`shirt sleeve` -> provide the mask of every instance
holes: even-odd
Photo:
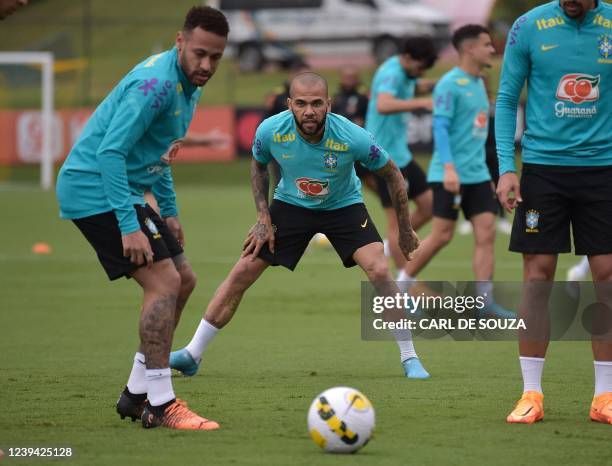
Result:
[[[272,157],[270,150],[270,134],[269,125],[265,124],[267,120],[264,120],[257,129],[252,148],[252,154],[255,160],[263,164],[267,164],[271,161]]]
[[[433,94],[433,100],[434,104],[433,113],[434,117],[439,116],[448,118],[452,120],[455,112],[455,97],[453,91],[453,83],[446,81],[441,81],[435,86]]]
[[[385,93],[391,94],[396,97],[398,96],[401,84],[401,78],[395,74],[388,72],[382,76],[378,85],[375,91],[376,94]]]
[[[453,158],[452,153],[449,136],[449,130],[451,123],[451,119],[446,116],[439,116],[434,116],[433,125],[433,133],[435,149],[439,156],[441,162],[444,164],[453,162]]]
[[[161,83],[155,78],[134,81],[126,87],[110,122],[105,135],[99,147],[96,155],[106,196],[117,218],[122,235],[132,233],[140,229],[136,213],[131,202],[131,192],[128,181],[126,164],[126,160],[132,148],[147,130],[155,118],[167,107],[171,94],[168,90],[174,86],[168,81]]]
[[[166,166],[162,175],[152,187],[152,191],[160,209],[160,213],[163,218],[178,216],[178,211],[176,203],[176,196],[171,169],[171,166]]]
[[[529,48],[526,28],[527,24],[527,17],[523,16],[515,22],[509,34],[504,56],[499,89],[496,102],[495,127],[495,133],[500,174],[516,171],[515,158],[515,149],[514,140],[516,129],[517,108],[522,89],[529,73],[530,67]]]
[[[354,140],[355,145],[354,149],[356,156],[355,160],[359,162],[364,166],[371,171],[377,171],[387,164],[389,160],[389,156],[385,149],[377,143],[373,135],[361,128],[355,125],[356,130]]]

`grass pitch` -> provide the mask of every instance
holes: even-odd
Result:
[[[359,327],[361,271],[343,268],[333,251],[317,250],[307,253],[295,273],[271,268],[248,292],[234,321],[212,342],[199,374],[192,378],[174,377],[175,392],[199,413],[219,421],[223,428],[216,432],[180,432],[158,429],[147,431],[115,415],[114,404],[126,381],[137,344],[137,322],[140,300],[136,285],[127,280],[108,283],[91,249],[72,224],[58,219],[54,196],[30,188],[1,190],[0,207],[4,218],[0,248],[0,449],[20,446],[71,447],[76,455],[52,464],[114,465],[229,464],[293,465],[376,464],[599,464],[612,453],[610,427],[588,421],[588,409],[592,394],[592,360],[589,343],[552,343],[544,375],[546,421],[534,426],[506,425],[504,419],[522,390],[515,342],[416,341],[417,349],[433,378],[420,382],[403,379],[395,342],[362,342]],[[184,315],[173,346],[182,347],[191,336],[212,293],[237,258],[244,235],[255,218],[245,163],[228,166],[180,167],[177,172],[178,194],[187,241],[186,250],[200,281]],[[371,399],[378,415],[375,437],[362,452],[347,457],[323,454],[311,441],[306,430],[306,413],[311,400],[322,390],[337,385],[355,386]],[[445,280],[471,279],[471,237],[458,237],[428,268],[423,278]],[[521,275],[520,257],[506,252],[508,237],[498,237],[496,279],[519,280]],[[375,199],[368,195],[366,203],[383,233],[384,217]],[[49,242],[54,253],[39,257],[29,252],[33,242]],[[44,464],[44,460],[4,458],[4,464]],[[574,258],[566,255],[560,262],[560,278]]]

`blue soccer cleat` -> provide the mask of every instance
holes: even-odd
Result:
[[[192,376],[196,374],[198,370],[201,360],[196,361],[186,348],[179,350],[170,353],[169,364],[171,368],[180,372],[185,376]]]
[[[406,377],[412,379],[427,379],[431,376],[425,369],[420,361],[418,357],[413,357],[406,360],[402,363],[405,373]]]
[[[507,319],[516,319],[517,315],[515,312],[508,310],[496,302],[492,302],[492,303],[482,309],[478,310],[477,315],[478,319],[488,318]]]

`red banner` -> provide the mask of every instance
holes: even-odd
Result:
[[[197,108],[187,135],[202,139],[214,139],[217,143],[208,147],[200,146],[185,148],[180,151],[175,163],[186,162],[229,161],[236,156],[235,133],[235,113],[233,107],[225,106]],[[41,111],[31,110],[27,111],[0,111],[0,165],[39,163],[42,143]],[[52,150],[54,160],[59,161],[64,160],[94,109],[84,108],[83,109],[63,110],[54,113],[52,132],[53,137]]]

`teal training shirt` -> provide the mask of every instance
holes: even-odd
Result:
[[[413,158],[408,146],[407,128],[409,123],[410,113],[406,112],[389,114],[380,114],[377,109],[378,95],[382,93],[392,94],[395,98],[406,100],[414,98],[417,79],[410,78],[401,65],[399,56],[393,56],[380,65],[373,78],[370,99],[367,111],[365,128],[374,135],[377,141],[388,153],[397,166],[401,168],[405,167]]]
[[[274,199],[314,210],[332,210],[363,202],[361,191],[361,184],[354,171],[354,163],[359,162],[373,172],[383,167],[389,160],[388,154],[367,131],[339,115],[328,112],[323,137],[319,143],[312,144],[301,137],[297,130],[293,114],[288,110],[263,121],[257,130],[253,145],[253,156],[258,162],[266,164],[273,158],[279,163],[281,171],[281,179],[274,193]]]
[[[161,160],[173,141],[184,136],[190,123],[202,90],[191,84],[183,72],[178,62],[178,53],[176,48],[153,56],[138,65],[124,77],[98,107],[87,123],[82,133],[69,154],[60,171],[57,182],[57,194],[62,218],[75,219],[111,211],[115,212],[122,234],[128,234],[140,229],[134,205],[144,203],[144,191],[151,189],[158,203],[163,217],[177,216],[176,198],[170,166]]]
[[[514,160],[515,152],[514,142],[517,106],[523,85],[527,81],[526,131],[522,140],[522,160],[527,163],[570,166],[604,166],[612,164],[612,6],[600,0],[594,10],[588,11],[584,20],[579,22],[566,16],[557,0],[531,10],[515,22],[508,37],[496,107],[496,134],[500,173],[516,171]]]
[[[461,184],[475,184],[491,180],[490,174],[486,164],[485,144],[488,133],[489,102],[483,80],[479,77],[475,77],[456,67],[442,77],[434,89],[434,117],[439,116],[450,119],[449,137],[452,159]],[[428,177],[428,182],[443,182],[444,174],[444,167],[438,151],[434,146],[434,154],[429,168]]]

